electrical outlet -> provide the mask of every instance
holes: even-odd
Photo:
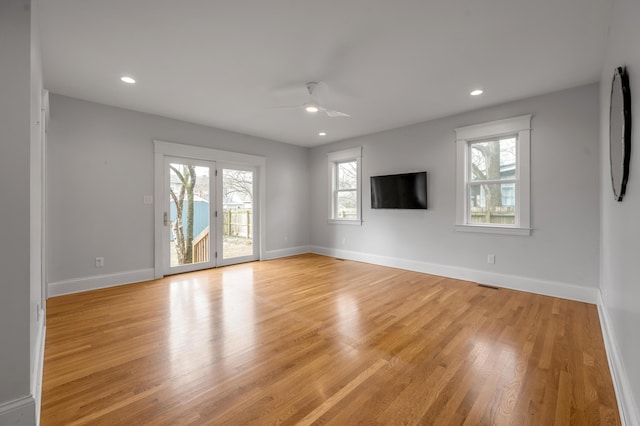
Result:
[[[493,254],[489,254],[487,258],[487,263],[490,264],[495,264],[495,255]]]
[[[96,257],[95,260],[95,267],[103,267],[104,265],[104,257]]]
[[[150,195],[145,195],[143,198],[143,203],[147,205],[152,204],[153,204],[153,197]]]

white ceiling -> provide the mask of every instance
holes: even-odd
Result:
[[[129,0],[41,0],[38,4],[43,54],[45,85],[51,92],[303,146],[312,146],[401,126],[508,101],[591,83],[599,79],[612,0]],[[351,118],[334,118],[306,113],[301,109],[268,109],[272,106],[301,104],[307,100],[306,81],[324,81],[327,85],[321,96],[327,107],[351,114]],[[131,74],[139,83],[127,86],[118,78]],[[484,95],[469,97],[470,90],[483,87]],[[327,131],[327,137],[317,136],[318,131]]]

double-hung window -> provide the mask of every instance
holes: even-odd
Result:
[[[361,147],[334,152],[328,154],[330,198],[329,201],[329,221],[333,223],[361,224]]]
[[[461,231],[530,235],[530,147],[531,115],[503,120],[463,127],[456,129],[457,159],[457,211],[456,230]]]

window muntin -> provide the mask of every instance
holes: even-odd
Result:
[[[468,142],[468,162],[469,168],[468,172],[467,191],[468,196],[467,223],[476,224],[515,225],[516,221],[517,165],[517,135],[512,135],[507,137],[493,138],[486,140]]]
[[[327,154],[329,158],[329,173],[330,197],[329,221],[336,223],[355,223],[357,224],[361,222],[361,172],[360,168],[361,148],[355,148]]]
[[[334,204],[336,210],[334,216],[337,219],[357,219],[357,160],[353,160],[336,163],[336,177],[337,187],[334,194],[335,200]]]

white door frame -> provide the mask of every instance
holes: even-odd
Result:
[[[47,179],[47,140],[50,114],[49,91],[42,88],[41,125],[41,138],[40,142],[41,146],[41,160],[40,164],[41,182],[41,270],[40,278],[41,282],[41,288],[40,311],[38,315],[43,314],[43,320],[46,320],[46,302],[48,298],[47,271],[47,243],[46,239],[47,235]]]
[[[259,260],[264,259],[266,246],[265,229],[266,210],[265,205],[265,173],[266,157],[219,150],[215,149],[154,140],[154,274],[154,278],[162,278],[164,274],[163,254],[162,250],[164,199],[164,157],[168,156],[197,159],[209,161],[256,167],[257,189],[257,201],[254,205],[259,206],[259,227],[258,231],[259,245]]]

